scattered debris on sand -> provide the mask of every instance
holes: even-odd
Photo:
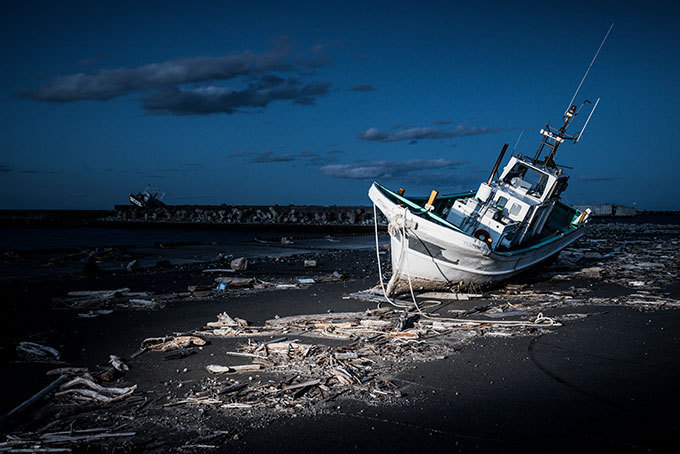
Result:
[[[32,342],[23,341],[16,348],[16,352],[18,357],[27,361],[57,361],[60,359],[60,355],[59,351],[51,347]]]
[[[644,224],[596,224],[587,235],[564,251],[558,260],[532,279],[507,283],[504,287],[485,291],[415,293],[416,306],[409,293],[389,302],[376,289],[346,294],[343,298],[378,304],[365,311],[316,313],[278,317],[273,313],[255,323],[224,311],[198,329],[166,336],[162,332],[141,341],[140,349],[131,356],[109,355],[104,371],[90,372],[87,368],[61,367],[48,372],[55,380],[17,409],[43,404],[43,419],[51,422],[39,430],[29,425],[27,431],[9,435],[0,446],[0,452],[60,452],[139,448],[138,436],[149,426],[175,427],[178,420],[196,422],[186,449],[207,446],[227,433],[198,425],[204,411],[258,421],[283,415],[310,415],[333,410],[339,398],[357,399],[369,405],[400,404],[407,402],[409,389],[399,384],[399,373],[420,362],[441,360],[453,354],[472,339],[546,334],[558,326],[599,314],[594,306],[625,305],[644,311],[680,307],[669,288],[680,275],[680,227]],[[75,291],[53,300],[57,307],[75,309],[81,318],[91,318],[121,310],[157,309],[168,303],[208,300],[212,303],[253,292],[308,288],[313,292],[317,283],[344,281],[349,271],[321,272],[326,261],[299,257],[289,258],[294,273],[264,277],[256,275],[257,262],[234,264],[231,256],[230,268],[200,267],[195,273],[204,279],[180,283],[188,292],[157,294],[146,291],[135,292],[128,289]],[[61,352],[44,344],[61,345],[26,336],[42,343],[22,342],[16,347],[17,356],[26,361],[59,362]],[[144,383],[129,378],[138,364],[162,365],[179,375],[164,378],[160,389],[144,389]],[[616,289],[614,296],[599,288],[603,286]],[[134,362],[144,351],[148,361]],[[230,306],[217,304],[215,313]]]

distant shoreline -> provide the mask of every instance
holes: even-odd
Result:
[[[239,231],[278,231],[285,230],[297,232],[365,232],[373,229],[373,209],[368,206],[304,206],[300,205],[278,206],[243,205],[237,206],[215,205],[181,205],[142,209],[131,206],[117,205],[114,210],[0,210],[0,227],[43,227],[96,226],[115,227],[224,230]],[[680,211],[638,211],[636,217],[614,216],[592,216],[599,220],[629,220],[633,222],[657,221],[661,218],[680,216]],[[384,223],[379,221],[380,227]]]

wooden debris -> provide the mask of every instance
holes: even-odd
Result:
[[[418,295],[418,299],[430,299],[448,301],[460,300],[461,301],[467,300],[475,298],[481,298],[485,295],[481,294],[463,293],[430,292],[426,292]]]
[[[106,387],[99,385],[93,381],[89,379],[81,377],[77,377],[60,386],[60,389],[64,390],[71,389],[77,386],[83,386],[93,390],[99,393],[118,396],[129,393],[135,390],[137,386],[135,385],[131,387],[124,388],[110,387]]]
[[[62,375],[27,400],[6,414],[3,419],[5,419],[11,422],[11,418],[26,410],[41,401],[49,394],[55,390],[69,379],[66,375]]]
[[[253,278],[224,277],[215,278],[215,282],[219,284],[220,283],[227,284],[231,288],[243,288],[252,287],[255,281]]]
[[[247,270],[248,265],[248,261],[245,257],[241,257],[239,258],[233,259],[230,263],[231,268],[236,271],[243,271]]]
[[[259,364],[249,364],[247,365],[226,366],[214,365],[209,365],[205,367],[208,372],[215,374],[229,373],[240,372],[247,372],[259,370],[263,367]]]
[[[88,368],[66,367],[60,368],[52,369],[46,372],[46,375],[50,376],[57,375],[76,376],[74,375],[82,376],[88,374]]]
[[[192,286],[188,286],[188,291],[192,293],[203,292],[210,292],[214,289],[214,285],[190,285]]]
[[[205,326],[209,328],[232,327],[244,327],[248,326],[248,322],[242,319],[238,318],[234,319],[225,312],[217,315],[218,320],[215,322],[208,322]]]
[[[123,362],[118,356],[114,355],[110,355],[109,363],[113,366],[112,367],[118,371],[123,372],[128,371],[129,369],[128,365]]]
[[[177,337],[147,338],[142,342],[141,347],[145,349],[165,352],[179,349],[180,348],[185,348],[197,346],[202,346],[206,344],[206,341],[196,336],[175,336]]]
[[[419,339],[419,334],[417,330],[407,330],[409,331],[394,332],[390,332],[389,335],[392,338]]]
[[[112,311],[114,310],[106,309],[100,309],[96,310],[91,310],[85,313],[80,313],[79,312],[78,317],[83,318],[94,318],[103,315],[109,315],[114,312]]]
[[[231,273],[235,272],[235,270],[230,268],[229,269],[223,268],[220,268],[216,269],[205,269],[201,272],[206,273]]]
[[[83,318],[90,318],[111,313],[112,309],[100,309],[105,307],[135,309],[157,309],[166,298],[171,299],[175,295],[159,295],[151,299],[152,292],[132,292],[128,287],[112,290],[78,291],[68,292],[67,296],[63,298],[54,298],[53,302],[72,308],[83,309],[92,309],[78,315]]]
[[[16,348],[17,355],[23,359],[30,361],[56,361],[60,359],[60,353],[54,348],[32,342],[21,342]]]
[[[290,385],[284,384],[281,389],[285,391],[297,389],[318,385],[321,381],[320,379],[314,379],[316,380],[311,380],[300,383],[298,383]]]

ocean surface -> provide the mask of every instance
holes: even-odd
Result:
[[[131,260],[137,260],[141,267],[153,267],[160,261],[167,261],[173,265],[213,261],[222,256],[257,258],[262,257],[278,257],[326,251],[375,248],[375,238],[373,233],[344,236],[336,233],[332,236],[317,232],[309,234],[280,231],[256,232],[239,232],[219,230],[192,229],[120,227],[1,227],[0,235],[0,280],[77,273],[81,272],[91,253],[104,253],[110,248],[118,249],[112,257],[97,262],[99,268],[107,270],[124,270]],[[382,233],[379,237],[380,244],[389,242],[388,236]],[[284,237],[293,239],[285,244],[280,241]]]
[[[257,238],[273,238],[294,235],[290,232],[240,232],[219,230],[189,229],[121,227],[0,227],[0,251],[13,250],[17,251],[86,248],[121,246],[144,247],[151,247],[159,243],[229,243],[249,241],[253,241]],[[320,238],[326,235],[317,234]]]

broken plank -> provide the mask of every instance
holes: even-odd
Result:
[[[206,370],[211,373],[216,374],[227,373],[240,372],[244,372],[260,370],[262,366],[258,364],[251,364],[247,365],[226,366],[214,365],[210,365],[206,366]]]

